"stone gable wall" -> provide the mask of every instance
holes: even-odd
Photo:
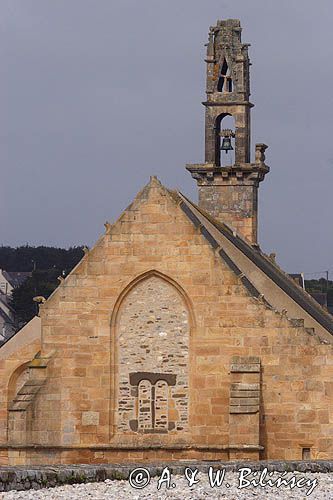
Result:
[[[34,449],[12,452],[12,463],[21,460],[43,463],[90,462],[194,458],[219,459],[230,457],[230,396],[231,384],[257,385],[259,376],[260,396],[259,412],[260,433],[251,433],[253,418],[243,413],[237,421],[237,428],[248,448],[234,451],[234,458],[256,458],[262,445],[261,458],[300,459],[304,448],[310,448],[311,458],[331,458],[333,453],[333,385],[332,345],[324,343],[298,320],[291,320],[269,308],[265,303],[250,296],[240,281],[178,207],[172,196],[153,180],[74,270],[41,309],[42,327],[42,357],[53,353],[47,368],[47,379],[34,405],[34,426],[33,443],[45,446],[42,450]],[[191,328],[184,332],[184,346],[188,345],[188,375],[184,372],[188,380],[188,395],[182,396],[188,413],[187,431],[160,433],[146,433],[121,427],[117,403],[117,373],[125,373],[124,357],[117,360],[116,349],[135,354],[133,337],[129,337],[128,344],[116,341],[120,326],[126,336],[131,332],[121,322],[123,300],[129,290],[150,283],[139,278],[154,272],[170,281],[152,302],[157,305],[161,296],[161,306],[168,294],[178,293],[182,295],[186,308],[175,302],[176,325],[181,324],[186,310]],[[260,358],[260,373],[230,373],[233,356]],[[164,416],[165,400],[173,394],[170,380],[167,397],[161,384],[157,409]],[[144,371],[151,373],[161,370],[157,359],[147,357]],[[177,363],[164,372],[181,375],[179,357]],[[137,336],[137,356],[141,355],[143,345]],[[249,442],[249,436],[255,438],[259,434],[259,443]],[[129,308],[125,312],[129,319],[133,311]],[[58,429],[53,431],[50,416]],[[177,353],[174,344],[169,353]],[[4,402],[7,396],[2,391],[1,396]],[[126,373],[133,373],[129,364]],[[153,335],[148,342],[154,346]],[[141,317],[141,327],[147,317]],[[167,350],[163,346],[162,359]],[[172,285],[179,290],[173,293]]]

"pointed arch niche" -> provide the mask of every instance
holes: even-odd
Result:
[[[22,408],[21,411],[12,411],[14,402],[18,403],[27,398],[22,393],[20,396],[20,391],[28,380],[30,375],[29,370],[29,366],[30,362],[26,362],[16,368],[11,375],[8,384],[7,394],[8,410],[7,416],[8,422],[8,442],[11,444],[23,445],[30,441],[31,422],[32,418],[31,408]]]
[[[156,271],[150,271],[136,278],[121,294],[114,309],[111,322],[111,331],[113,359],[111,377],[113,381],[111,393],[113,416],[111,420],[111,434],[141,434],[185,432],[188,428],[189,394],[189,355],[190,333],[193,326],[193,317],[191,304],[183,289],[170,278]]]

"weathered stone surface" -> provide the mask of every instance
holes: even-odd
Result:
[[[99,412],[85,411],[83,412],[82,413],[82,425],[99,425]]]
[[[188,389],[189,383],[188,372],[189,332],[190,324],[189,313],[181,295],[172,285],[157,275],[152,274],[132,288],[123,302],[119,311],[118,327],[116,331],[116,341],[118,345],[119,366],[118,429],[125,432],[130,431],[129,421],[137,421],[138,432],[169,432],[169,422],[173,423],[173,432],[177,433],[177,427],[181,426],[184,432],[188,427]],[[136,391],[130,391],[134,386]]]
[[[235,406],[250,406],[259,405],[259,398],[250,397],[246,398],[238,397],[231,397],[230,401],[230,405]]]
[[[231,372],[259,372],[260,370],[260,364],[232,364],[231,367]]]
[[[237,414],[254,413],[258,413],[259,410],[258,405],[251,406],[235,405],[234,406],[230,406],[230,414],[234,413]]]
[[[230,397],[233,398],[259,398],[259,391],[231,391],[230,393]]]
[[[239,356],[232,356],[231,361],[232,364],[253,364],[258,365],[260,362],[260,357],[258,356],[241,356],[237,355]]]
[[[239,390],[240,391],[259,391],[260,387],[260,384],[252,384],[238,383],[235,383],[231,384],[231,391]]]

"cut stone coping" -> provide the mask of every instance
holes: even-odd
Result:
[[[108,464],[80,464],[45,466],[34,465],[24,466],[0,466],[0,492],[15,490],[19,491],[33,489],[39,489],[77,483],[100,482],[107,479],[116,480],[127,480],[131,472],[137,468],[145,468],[149,470],[151,477],[159,476],[165,467],[169,467],[173,475],[183,475],[186,467],[206,473],[211,465],[215,470],[223,468],[227,471],[236,472],[243,467],[248,467],[255,471],[260,471],[266,468],[270,471],[283,472],[289,472],[298,471],[304,473],[326,473],[333,472],[333,460],[299,461],[286,461],[282,460],[268,461],[230,461],[226,462],[216,461],[183,461],[175,462],[144,463]]]

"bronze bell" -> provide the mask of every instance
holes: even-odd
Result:
[[[224,137],[222,143],[221,150],[226,152],[227,153],[235,148],[232,147],[232,146],[230,137]]]

